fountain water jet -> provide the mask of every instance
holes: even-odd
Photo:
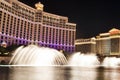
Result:
[[[100,61],[99,63],[97,56],[94,54],[82,54],[79,52],[74,54],[73,54],[68,63],[68,65],[72,66],[76,66],[87,67],[94,67],[100,65]]]
[[[118,67],[120,64],[120,58],[112,57],[106,57],[102,63],[102,66],[107,67]]]
[[[20,65],[35,66],[45,66],[58,65],[62,65],[67,64],[67,60],[65,56],[60,52],[54,49],[42,47],[39,47],[34,45],[30,45],[25,47],[22,46],[17,49],[13,54],[13,56],[10,62],[9,63],[9,64],[16,65]]]
[[[14,65],[18,65],[22,66],[20,65],[35,66],[44,66],[59,65],[65,65],[67,64],[69,66],[74,66],[89,67],[94,67],[98,66],[97,67],[101,66],[106,67],[112,67],[119,66],[120,64],[120,58],[112,57],[108,57],[104,58],[103,62],[100,65],[100,63],[97,56],[94,54],[83,54],[79,52],[75,53],[72,55],[71,56],[68,61],[68,63],[66,57],[60,52],[54,49],[42,47],[39,47],[34,45],[30,45],[25,47],[23,46],[19,47],[13,54],[13,56],[9,63],[10,64]]]

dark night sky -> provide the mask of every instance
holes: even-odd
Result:
[[[77,25],[76,30],[76,39],[81,38],[88,38],[97,36],[100,32],[101,33],[107,32],[114,27],[120,29],[120,4],[119,0],[117,1],[101,1],[103,0],[96,1],[98,0],[94,1],[88,0],[90,1],[84,0],[85,1],[81,0],[18,0],[32,7],[34,7],[34,4],[38,2],[41,2],[44,6],[44,11],[46,12],[55,14],[68,17],[69,21],[69,22],[78,24]]]

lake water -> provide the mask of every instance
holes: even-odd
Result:
[[[119,67],[115,68],[105,68],[101,67],[100,69],[100,67],[96,68],[85,67],[69,66],[41,66],[37,67],[31,66],[0,66],[0,80],[120,80],[120,69]]]

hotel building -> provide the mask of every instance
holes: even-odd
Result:
[[[44,5],[40,3],[41,2],[35,4],[35,7],[37,8],[33,8],[17,0],[0,0],[0,43],[5,42],[6,42],[8,46],[14,44],[20,45],[21,44],[27,45],[29,44],[33,44],[46,47],[54,48],[59,50],[63,50],[67,52],[73,52],[75,49],[75,43],[74,45],[76,33],[76,24],[68,22],[68,17],[66,17],[54,14],[48,13],[43,10],[44,9]]]
[[[105,56],[120,56],[120,30],[115,28],[112,29],[108,31],[110,32],[105,33],[101,33],[97,36],[96,37],[96,38],[83,39],[79,39],[75,40],[75,45],[76,47],[75,48],[76,52],[81,52],[86,54],[87,53],[94,53],[99,54]]]
[[[120,56],[120,30],[115,28],[111,29],[108,33],[103,33],[99,34],[96,38],[96,53],[101,54],[107,56],[112,56],[116,55]]]
[[[95,38],[91,38],[87,39],[79,39],[75,40],[75,50],[76,52],[80,52],[85,54],[90,53],[88,54],[92,53],[96,53],[95,52],[96,43]]]

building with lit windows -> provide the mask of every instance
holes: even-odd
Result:
[[[76,52],[80,52],[85,54],[90,53],[88,54],[92,53],[95,53],[96,49],[95,51],[96,47],[96,43],[95,38],[91,38],[87,39],[79,39],[75,40],[75,50]]]
[[[99,34],[96,38],[96,53],[107,56],[113,56],[117,55],[120,56],[120,30],[115,28],[111,29],[108,33],[103,33]]]
[[[21,44],[27,45],[29,44],[33,44],[46,47],[54,48],[59,50],[63,50],[67,52],[72,52],[75,50],[75,46],[74,41],[75,43],[76,29],[76,24],[68,22],[68,17],[66,17],[54,14],[48,13],[44,11],[44,5],[40,3],[41,2],[35,4],[35,7],[37,8],[33,8],[17,0],[0,0],[0,43],[5,42],[6,42],[8,46],[14,44],[20,45]]]
[[[93,53],[100,54],[102,56],[120,56],[120,30],[115,28],[112,29],[108,31],[110,32],[105,33],[101,33],[97,36],[96,37],[96,38],[81,39],[79,39],[75,40],[75,51],[77,52],[86,53],[84,54],[89,53]]]

